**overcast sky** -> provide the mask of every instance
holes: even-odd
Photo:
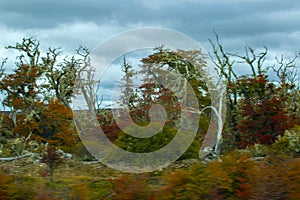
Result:
[[[77,0],[70,1],[56,0],[47,1],[35,0],[0,0],[0,24],[1,44],[14,43],[24,37],[33,36],[45,43],[51,45],[58,45],[67,50],[72,50],[79,45],[83,45],[92,48],[105,39],[121,31],[139,27],[147,27],[152,26],[170,28],[184,33],[202,43],[207,43],[207,39],[213,37],[213,29],[219,34],[227,49],[237,50],[247,43],[256,47],[267,46],[271,49],[299,52],[300,40],[300,2],[296,0],[217,0],[145,0]]]
[[[118,0],[75,0],[71,1],[61,0],[44,1],[40,0],[0,0],[0,57],[8,57],[11,52],[4,50],[5,46],[13,44],[25,37],[33,37],[41,41],[43,47],[61,47],[64,51],[72,53],[80,45],[93,49],[96,45],[117,33],[135,28],[150,27],[161,27],[173,29],[183,33],[193,38],[201,44],[209,51],[212,51],[207,38],[214,38],[213,31],[217,32],[226,50],[233,53],[244,52],[244,46],[247,44],[257,49],[267,46],[270,53],[270,59],[283,54],[291,58],[300,51],[300,0],[294,0]]]

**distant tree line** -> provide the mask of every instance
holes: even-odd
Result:
[[[128,140],[134,140],[124,134],[117,125],[110,112],[101,112],[101,101],[99,88],[100,80],[95,80],[94,74],[95,70],[90,64],[88,49],[80,47],[73,56],[67,56],[58,48],[49,48],[46,52],[41,51],[39,42],[31,37],[6,48],[17,50],[19,54],[12,72],[8,74],[5,70],[6,60],[2,62],[0,69],[0,91],[3,98],[2,105],[9,110],[9,115],[2,113],[0,124],[0,143],[3,149],[7,148],[6,154],[17,155],[24,154],[23,150],[29,149],[33,141],[61,148],[69,152],[73,152],[72,147],[81,144],[75,128],[71,106],[71,98],[78,93],[83,94],[89,109],[95,111],[101,127],[110,139],[123,148],[133,151],[140,149],[148,149],[142,145],[150,145],[148,140],[136,140],[136,149],[130,149]],[[300,122],[300,104],[299,79],[295,62],[297,58],[287,59],[283,56],[276,58],[274,66],[265,66],[264,61],[268,53],[268,48],[258,53],[247,45],[245,55],[227,53],[216,34],[215,40],[210,40],[212,47],[212,52],[211,56],[217,68],[220,78],[226,85],[227,111],[225,125],[223,132],[223,149],[245,148],[258,143],[268,145],[274,143],[278,136],[283,136],[285,131],[291,129]],[[180,107],[176,98],[173,93],[162,85],[156,84],[151,84],[151,80],[165,78],[164,73],[175,71],[183,75],[192,87],[196,95],[200,109],[210,105],[211,101],[205,73],[198,73],[205,67],[204,56],[201,51],[172,51],[161,47],[154,49],[154,53],[142,59],[141,70],[136,71],[124,57],[123,65],[119,67],[124,73],[122,81],[123,93],[120,103],[128,106],[131,116],[135,123],[142,125],[149,123],[149,109],[154,102],[163,105],[167,111],[167,120],[166,127],[160,136],[167,139],[155,139],[155,141],[166,143],[173,135],[176,124],[180,118]],[[200,116],[198,134],[188,157],[195,157],[209,125],[211,114],[207,111]],[[237,65],[249,68],[251,73],[239,75],[235,70]],[[133,89],[133,80],[138,77],[144,77],[144,83],[138,88]],[[269,73],[271,69],[277,76],[275,80],[271,80]],[[17,144],[11,145],[16,139],[22,141]]]

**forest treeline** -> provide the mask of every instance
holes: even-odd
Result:
[[[44,52],[40,49],[40,44],[36,39],[28,38],[7,48],[19,51],[15,66],[6,66],[14,70],[10,73],[6,73],[5,58],[1,66],[1,81],[0,88],[2,99],[2,104],[9,112],[9,116],[3,112],[1,119],[1,146],[3,155],[20,155],[33,143],[54,145],[72,153],[71,147],[80,142],[74,125],[70,99],[79,93],[83,93],[89,106],[96,110],[102,128],[111,140],[117,140],[122,131],[118,128],[109,112],[101,112],[101,95],[101,91],[96,91],[99,81],[93,79],[95,69],[89,64],[88,49],[80,47],[73,56],[67,56],[60,49],[50,48]],[[299,100],[299,80],[296,63],[297,55],[293,58],[277,57],[273,66],[265,66],[264,62],[268,52],[266,48],[259,53],[247,45],[245,55],[226,53],[217,35],[215,41],[210,40],[213,49],[211,56],[217,68],[220,78],[226,84],[226,118],[223,133],[223,149],[245,148],[256,143],[269,145],[275,142],[279,136],[283,136],[285,131],[294,128],[299,122],[300,109]],[[205,68],[204,55],[199,51],[172,51],[160,47],[155,49],[154,53],[142,59],[142,64],[138,72],[125,58],[120,70],[124,73],[122,81],[123,92],[122,103],[128,105],[133,119],[136,123],[147,124],[150,120],[148,112],[152,104],[157,103],[163,105],[168,112],[167,127],[174,128],[180,115],[180,106],[173,93],[162,85],[151,83],[151,80],[162,78],[167,71],[175,70],[187,79],[195,92],[200,109],[210,105],[210,96],[205,74],[195,68]],[[198,144],[203,138],[209,123],[209,112],[199,117]],[[138,88],[133,90],[133,80],[140,78],[144,76],[144,83]],[[237,74],[235,65],[245,68],[244,71],[250,70],[249,74]],[[14,147],[9,143],[15,143],[19,139],[21,147]],[[121,146],[127,146],[124,140]]]
[[[174,71],[183,75],[195,92],[200,110],[211,104],[210,92],[205,71],[204,54],[200,51],[186,51],[182,50],[172,51],[163,47],[156,48],[152,54],[141,59],[141,65],[138,71],[125,57],[120,69],[123,73],[121,84],[123,94],[119,104],[128,106],[133,121],[139,125],[144,126],[150,122],[149,111],[153,103],[163,105],[167,112],[167,120],[162,130],[152,138],[137,138],[128,135],[118,127],[110,110],[101,108],[101,94],[98,86],[102,80],[94,80],[95,69],[90,65],[89,50],[80,46],[74,55],[66,55],[60,48],[50,48],[45,51],[41,50],[39,41],[32,38],[25,38],[20,42],[6,48],[18,51],[19,55],[15,61],[15,66],[8,66],[4,57],[0,70],[0,90],[3,108],[10,112],[1,112],[0,125],[0,157],[4,158],[20,159],[26,156],[35,157],[49,166],[51,182],[55,168],[60,165],[60,158],[55,154],[60,150],[73,155],[73,158],[85,161],[94,159],[84,147],[76,130],[76,125],[72,110],[72,98],[77,94],[82,94],[88,103],[88,107],[95,110],[99,125],[110,140],[123,149],[133,152],[149,152],[154,151],[169,143],[176,134],[178,121],[180,117],[180,104],[172,91],[162,85],[150,82],[152,80],[166,77],[166,73]],[[253,190],[262,190],[255,184],[255,180],[266,187],[270,177],[268,164],[255,168],[251,168],[255,161],[247,159],[253,157],[269,157],[265,162],[274,164],[274,160],[283,159],[289,160],[288,165],[290,172],[278,165],[278,172],[284,171],[282,180],[272,179],[279,187],[289,177],[293,177],[300,162],[293,160],[300,155],[300,99],[299,80],[296,63],[297,53],[294,58],[287,58],[282,55],[274,58],[274,65],[266,66],[264,62],[268,55],[268,51],[266,47],[260,52],[247,45],[244,53],[234,54],[226,52],[217,35],[215,39],[210,41],[212,50],[210,55],[215,65],[220,79],[226,87],[226,114],[222,137],[220,158],[226,160],[222,163],[213,160],[206,169],[201,165],[196,165],[189,170],[182,169],[163,177],[165,185],[157,190],[163,193],[167,200],[187,196],[191,199],[203,199],[229,197],[237,199],[257,198]],[[126,180],[121,179],[112,181],[110,187],[115,194],[115,199],[129,199],[136,195],[142,195],[141,199],[160,199],[147,192],[154,189],[140,186],[150,180],[148,176],[137,178],[126,175]],[[208,110],[199,117],[199,128],[195,140],[187,151],[179,160],[197,159],[200,147],[209,126],[211,114]],[[295,176],[297,180],[291,182],[288,188],[282,189],[282,193],[296,197],[294,190],[299,189],[299,176]],[[138,88],[133,89],[133,81],[141,76],[145,82]],[[0,192],[8,190],[5,186],[8,175],[4,175],[0,182]],[[136,192],[126,193],[133,196],[125,197],[125,188]],[[245,167],[232,163],[245,162]],[[246,74],[240,74],[236,71],[250,71]],[[126,186],[125,181],[133,182]],[[207,184],[199,186],[204,180]],[[264,178],[257,176],[260,172]],[[238,66],[245,69],[237,70]]]

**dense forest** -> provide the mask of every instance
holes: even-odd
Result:
[[[206,64],[201,51],[189,50],[172,51],[162,46],[154,49],[153,53],[141,59],[141,65],[138,71],[125,56],[120,68],[124,74],[120,84],[123,91],[118,105],[127,105],[133,122],[140,126],[147,126],[151,120],[150,107],[154,104],[161,104],[166,110],[166,122],[156,135],[148,138],[139,138],[126,134],[125,130],[133,129],[132,125],[124,123],[122,129],[113,117],[113,109],[101,108],[101,91],[96,90],[102,80],[94,80],[95,69],[90,65],[88,48],[79,47],[74,55],[68,55],[58,48],[50,48],[43,52],[38,41],[32,38],[27,38],[7,48],[19,53],[14,66],[9,66],[4,57],[0,69],[0,90],[2,109],[0,119],[0,199],[300,199],[300,101],[299,76],[296,65],[298,56],[287,58],[283,55],[278,55],[271,66],[264,64],[269,52],[266,46],[260,52],[246,45],[244,52],[238,54],[228,53],[216,34],[214,39],[210,40],[211,48],[210,56],[214,63],[221,81],[226,86],[225,97],[226,113],[220,141],[210,141],[211,149],[203,155],[199,155],[213,116],[208,108],[195,121],[199,128],[192,144],[174,163],[162,169],[145,173],[127,173],[112,169],[97,161],[86,148],[81,139],[75,113],[72,109],[72,99],[78,94],[82,94],[88,103],[88,108],[94,111],[100,126],[109,140],[119,147],[129,152],[144,153],[156,151],[171,142],[178,130],[178,123],[181,117],[181,105],[173,92],[163,85],[154,83],[153,79],[165,79],[170,78],[165,74],[174,71],[181,73],[194,91],[199,110],[203,110],[212,104],[211,99],[212,95],[205,72]],[[137,88],[133,88],[133,81],[143,76],[143,83]],[[248,73],[242,74],[237,72],[241,67]],[[111,155],[119,159],[114,151]],[[90,140],[91,146],[94,141]]]

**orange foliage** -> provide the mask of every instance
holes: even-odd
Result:
[[[276,200],[287,199],[299,199],[300,179],[300,164],[299,159],[292,160],[273,157],[265,161],[257,164],[253,169],[249,170],[249,184],[252,190],[254,191],[251,196],[252,199],[272,199]]]
[[[194,165],[188,170],[184,169],[180,169],[169,171],[162,177],[164,182],[162,186],[158,188],[158,194],[155,199],[242,199],[246,200],[251,199],[300,199],[299,191],[300,187],[300,159],[278,156],[274,156],[270,155],[270,157],[255,161],[246,154],[241,154],[237,152],[231,152],[231,154],[222,157],[222,162],[217,161],[204,164],[198,164]]]
[[[141,174],[143,175],[135,175],[137,176],[131,175],[125,175],[120,178],[113,180],[111,180],[113,186],[112,188],[113,194],[110,199],[117,200],[128,200],[137,199],[152,200],[154,199],[154,195],[150,192],[148,182],[148,177],[149,176]]]
[[[0,169],[0,199],[2,200],[7,199],[13,195],[14,195],[15,191],[15,189],[13,183],[13,177],[9,175],[4,174]]]
[[[2,79],[2,84],[0,84],[0,90],[3,90],[7,92],[7,96],[3,103],[7,106],[12,107],[16,110],[24,110],[29,111],[32,107],[37,99],[38,89],[37,84],[37,80],[41,75],[42,72],[33,66],[27,65],[21,65],[16,69],[14,74],[10,74],[6,76],[6,77]],[[29,101],[27,100],[32,99]]]
[[[38,122],[38,126],[34,133],[38,136],[48,141],[51,145],[60,146],[67,146],[71,147],[76,144],[77,140],[77,136],[75,136],[74,132],[73,121],[73,117],[71,109],[66,107],[61,103],[57,100],[53,100],[41,111],[40,118]]]

